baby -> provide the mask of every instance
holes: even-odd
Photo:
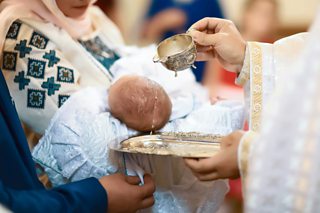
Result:
[[[123,122],[128,127],[141,132],[147,132],[159,130],[164,127],[169,120],[172,110],[172,104],[169,97],[163,88],[157,83],[145,77],[134,75],[125,75],[118,80],[109,88],[109,98],[108,100],[111,114],[116,118]]]
[[[197,84],[191,70],[182,71],[178,78],[174,78],[174,73],[170,72],[160,65],[151,63],[155,47],[144,53],[141,49],[139,54],[134,54],[130,57],[125,57],[116,62],[111,69],[114,79],[111,88],[87,88],[71,96],[64,104],[55,115],[40,142],[33,150],[33,158],[44,167],[54,185],[60,185],[67,182],[81,180],[88,177],[99,177],[121,171],[128,175],[137,175],[142,177],[144,173],[152,174],[156,184],[155,205],[145,212],[178,212],[191,213],[196,212],[209,213],[217,211],[228,189],[225,181],[221,180],[208,183],[204,183],[197,180],[185,165],[182,159],[169,156],[160,156],[137,154],[119,153],[109,149],[110,143],[117,143],[119,137],[123,139],[138,135],[142,132],[156,131],[163,132],[188,132],[195,131],[208,134],[227,134],[242,127],[243,121],[243,109],[242,104],[231,102],[220,102],[212,106],[205,90]]]

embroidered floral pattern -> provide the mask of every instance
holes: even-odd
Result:
[[[70,83],[74,83],[74,74],[73,70],[65,67],[58,66],[57,79],[57,81],[61,82]]]
[[[45,91],[32,89],[28,89],[27,96],[27,107],[33,108],[44,109],[45,105]]]
[[[49,39],[42,35],[36,32],[33,32],[31,39],[29,43],[31,45],[40,49],[45,49],[48,43]]]
[[[25,77],[25,71],[21,71],[21,73],[20,71],[16,77],[15,75],[14,82],[19,84],[19,90],[24,90],[27,85],[29,85],[30,81],[30,79]]]
[[[45,74],[45,72],[46,62],[44,61],[37,60],[29,58],[28,61],[28,68],[27,75],[32,77],[37,78],[43,79]]]
[[[70,96],[68,95],[59,95],[58,98],[58,106],[59,108],[67,101]]]
[[[2,68],[6,70],[15,71],[16,69],[17,57],[17,53],[13,52],[8,52],[4,51],[3,54],[3,63]]]
[[[20,58],[24,58],[26,54],[31,54],[29,53],[33,50],[32,49],[31,47],[27,47],[27,40],[21,40],[19,44],[15,44],[17,45],[15,46],[14,50],[19,51],[19,56]]]
[[[43,58],[48,60],[49,61],[48,66],[48,67],[52,67],[60,61],[60,58],[56,57],[56,53],[55,50],[50,50],[50,52],[49,53],[45,53],[45,56],[44,54]]]
[[[42,83],[41,87],[48,90],[48,94],[49,96],[54,95],[57,90],[58,92],[61,86],[60,84],[55,83],[54,78],[55,77],[51,77],[47,79],[47,81]]]
[[[90,52],[94,58],[100,62],[108,71],[110,68],[114,63],[116,61],[120,58],[116,53],[105,45],[101,39],[98,36],[94,38],[94,39],[86,41],[80,41],[80,43],[84,46],[86,50]],[[112,75],[110,72],[109,74],[112,76]]]
[[[262,86],[262,49],[258,44],[253,42],[249,42],[250,49],[252,61],[252,72],[251,87],[252,91],[251,102],[251,116],[250,114],[251,120],[250,125],[250,129],[254,131],[259,131],[260,127],[261,120],[262,106],[262,93],[263,95]]]
[[[15,21],[10,27],[8,32],[6,36],[6,38],[13,39],[17,39],[18,35],[20,30],[21,24],[20,22]]]

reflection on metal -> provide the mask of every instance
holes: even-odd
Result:
[[[110,144],[110,148],[121,152],[136,153],[150,154],[159,155],[167,155],[183,157],[188,157],[199,158],[208,157],[212,156],[220,150],[220,142],[221,136],[217,135],[202,134],[197,132],[179,133],[175,133],[163,133],[152,135],[146,135],[133,137],[128,139],[120,138],[116,139]]]
[[[156,63],[160,62],[168,69],[175,72],[184,70],[191,67],[194,63],[197,55],[196,46],[191,36],[187,34],[178,34],[163,41],[159,44],[157,48],[157,52],[153,60]]]

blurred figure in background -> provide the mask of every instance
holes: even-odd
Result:
[[[242,34],[247,40],[253,40],[263,42],[273,43],[277,39],[277,35],[279,16],[278,12],[279,10],[277,0],[248,0],[245,5],[244,8],[243,22],[241,26]]]
[[[122,31],[122,27],[119,15],[120,14],[118,2],[115,0],[98,0],[95,4],[100,7],[100,8],[107,16],[110,19],[115,23],[120,30],[121,31]]]
[[[149,11],[147,13],[147,20],[145,28],[142,36],[144,40],[150,43],[157,42],[169,37],[178,33],[182,33],[186,32],[189,27],[195,22],[205,17],[215,17],[222,18],[223,14],[218,0],[155,0],[151,0]],[[205,62],[198,62],[195,64],[197,68],[194,72],[196,76],[197,81],[201,81],[203,76],[203,72],[205,68]]]
[[[278,15],[279,8],[277,0],[247,0],[244,5],[243,10],[242,22],[239,27],[244,38],[248,41],[256,41],[263,42],[272,43],[278,38],[277,34],[279,18],[279,13]],[[214,98],[218,96],[229,99],[243,99],[243,94],[242,89],[234,84],[236,74],[232,72],[225,72],[218,62],[218,61],[209,61],[204,74],[203,84],[209,88],[212,96]]]

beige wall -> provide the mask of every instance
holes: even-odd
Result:
[[[293,27],[304,26],[309,25],[314,17],[316,12],[320,5],[320,0],[277,0],[280,4],[280,11],[281,25],[288,27]],[[236,22],[238,21],[241,16],[241,9],[243,4],[246,0],[220,0],[224,7],[226,13],[229,18]]]

